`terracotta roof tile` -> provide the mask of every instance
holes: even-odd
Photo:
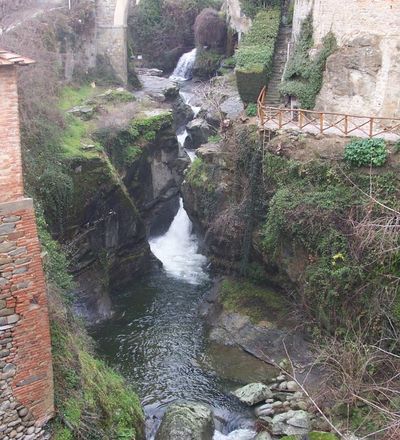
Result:
[[[28,58],[24,57],[21,56],[0,48],[0,66],[9,65],[26,65],[33,64],[35,61]]]

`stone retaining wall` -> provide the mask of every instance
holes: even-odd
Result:
[[[43,438],[41,428],[53,414],[53,390],[50,336],[45,285],[32,201],[28,198],[20,201],[0,204],[0,373],[0,437],[5,440],[13,438],[20,438],[25,440]]]

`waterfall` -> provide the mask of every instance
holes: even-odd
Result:
[[[192,78],[192,74],[194,63],[196,58],[197,50],[195,47],[193,50],[182,55],[178,62],[178,63],[173,73],[170,78],[176,80],[181,81],[188,80]]]
[[[180,207],[168,231],[162,236],[150,239],[150,248],[154,255],[163,263],[164,269],[168,275],[178,279],[184,280],[191,284],[197,284],[207,279],[208,276],[204,270],[207,260],[205,256],[198,253],[198,243],[196,235],[192,232],[192,224],[183,206],[183,201],[181,197],[180,202]]]

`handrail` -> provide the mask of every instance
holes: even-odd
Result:
[[[298,129],[303,130],[308,126],[308,131],[323,134],[330,130],[330,134],[338,134],[346,136],[350,135],[370,138],[385,134],[400,139],[400,118],[353,115],[340,113],[301,109],[292,109],[266,106],[265,102],[267,94],[267,88],[264,86],[259,95],[257,102],[257,113],[262,129],[268,125],[275,126],[279,129],[286,128]]]

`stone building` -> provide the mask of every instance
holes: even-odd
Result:
[[[296,39],[300,33],[301,23],[308,14],[312,14],[314,30],[314,44],[317,48],[326,34],[332,31],[336,37],[339,48],[328,60],[322,89],[317,100],[316,109],[342,113],[388,117],[400,117],[400,1],[396,0],[295,0],[293,24],[293,38]]]
[[[51,347],[46,290],[41,258],[41,251],[36,228],[35,217],[32,200],[24,197],[21,157],[19,126],[17,78],[17,68],[33,63],[33,61],[0,49],[0,438],[4,439],[19,438],[25,440],[42,439],[42,426],[52,417],[54,410]]]

